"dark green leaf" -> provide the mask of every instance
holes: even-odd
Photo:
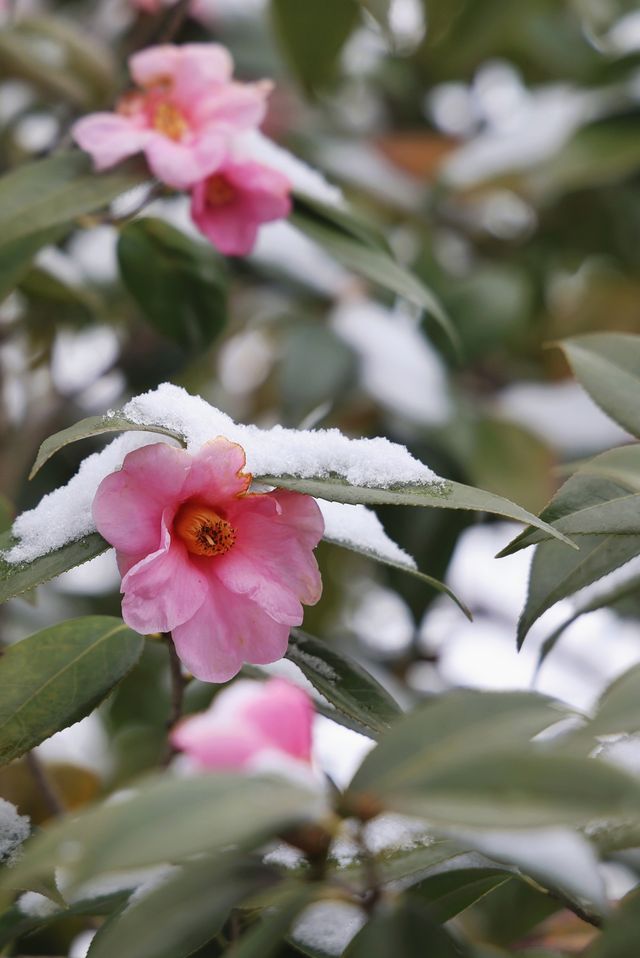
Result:
[[[57,731],[74,723],[86,715],[100,702],[134,665],[142,652],[144,640],[117,618],[106,616],[90,616],[68,621],[41,631],[5,649],[0,659],[0,763],[6,763],[23,754]]]
[[[0,604],[13,597],[20,595],[74,567],[90,560],[108,549],[109,545],[99,534],[95,533],[78,540],[73,541],[58,549],[29,562],[9,563],[2,557],[2,552],[10,549],[14,542],[9,533],[0,535]]]
[[[9,500],[3,495],[0,492],[0,534],[5,532],[10,529],[13,521],[14,511],[13,507]]]
[[[576,377],[582,386],[603,411],[622,427],[634,435],[640,438],[640,336],[618,333],[592,333],[565,340],[559,344],[564,351]],[[640,134],[637,141],[640,147]]]
[[[275,34],[286,58],[295,74],[309,92],[330,82],[336,74],[341,51],[359,21],[359,8],[356,0],[307,0],[301,5],[298,0],[271,0],[271,16]]]
[[[118,258],[123,281],[145,316],[155,329],[187,348],[197,351],[206,348],[221,331],[226,321],[226,279],[221,260],[210,245],[194,240],[164,221],[152,218],[141,218],[128,223],[121,232],[118,244]]]
[[[112,415],[89,417],[47,438],[41,445],[29,476],[31,480],[49,459],[65,446],[77,441],[113,432],[134,431],[144,431],[168,436],[175,439],[184,444],[184,439],[182,435],[163,426],[146,425],[141,426],[116,414]]]
[[[314,895],[314,888],[309,884],[305,886],[294,885],[282,896],[276,908],[260,917],[256,922],[233,947],[234,958],[272,958],[279,952],[292,925],[295,920]]]
[[[374,283],[393,292],[424,310],[438,322],[454,345],[459,349],[459,337],[449,318],[434,294],[415,276],[404,268],[383,250],[362,242],[362,238],[353,236],[329,222],[295,210],[290,219],[292,224],[325,249],[342,264]]]
[[[51,923],[62,919],[80,916],[100,916],[107,915],[125,903],[129,897],[130,891],[126,890],[103,895],[89,899],[83,899],[67,907],[61,905],[48,916],[29,915],[17,905],[6,910],[0,917],[0,950],[17,938],[26,935]]]
[[[0,300],[4,299],[8,294],[14,290],[28,271],[35,255],[41,248],[53,242],[61,235],[62,231],[60,227],[55,227],[30,234],[26,237],[2,245],[0,252]]]
[[[336,647],[306,634],[300,630],[293,629],[286,657],[297,665],[318,692],[340,712],[344,714],[367,735],[384,731],[401,713],[400,708],[382,686],[360,665]]]
[[[442,871],[425,879],[413,887],[412,893],[420,896],[421,900],[428,903],[430,918],[439,923],[444,923],[463,911],[499,886],[512,879],[512,875],[503,869],[495,868],[463,868]]]
[[[565,823],[575,825],[597,817],[625,815],[640,798],[640,784],[629,776],[594,760],[562,755],[539,749],[529,743],[530,738],[563,717],[559,706],[542,696],[524,693],[482,693],[460,691],[444,695],[395,722],[374,750],[367,755],[351,785],[346,802],[379,801],[383,807],[448,825],[519,827]]]
[[[60,154],[22,166],[0,178],[0,257],[8,244],[48,229],[69,223],[79,216],[102,209],[121,194],[148,181],[148,174],[121,167],[114,173],[98,174],[93,171],[89,157],[78,151]]]
[[[106,872],[138,868],[168,862],[180,862],[195,854],[215,851],[240,843],[260,843],[286,827],[306,819],[313,801],[309,792],[284,780],[214,773],[186,779],[161,777],[132,786],[132,792],[119,801],[100,805],[54,824],[30,841],[21,860],[11,869],[11,887],[51,871],[56,865],[64,865],[74,885]]]
[[[294,208],[297,213],[311,221],[316,221],[319,225],[330,226],[352,238],[360,240],[363,244],[379,250],[391,256],[391,250],[383,233],[372,223],[351,207],[332,205],[327,204],[309,195],[296,192],[294,196]]]
[[[410,897],[405,897],[390,905],[382,906],[376,914],[355,937],[344,953],[344,958],[422,958],[462,958],[469,953],[466,948],[433,920],[427,907]]]
[[[637,958],[640,939],[640,894],[639,890],[634,890],[623,899],[617,910],[606,925],[601,935],[587,952],[584,958]]]
[[[599,736],[634,733],[640,730],[640,666],[636,665],[624,673],[608,686],[597,703],[594,718],[589,722],[587,727],[592,734]],[[636,589],[639,584],[636,578]]]
[[[229,864],[224,856],[216,856],[214,860],[197,860],[168,875],[161,884],[136,898],[102,926],[93,940],[88,955],[92,958],[186,958],[220,932],[232,909],[248,897],[264,888],[273,878],[268,871],[255,865]]]

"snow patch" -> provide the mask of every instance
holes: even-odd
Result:
[[[346,902],[329,901],[315,903],[307,907],[294,925],[291,935],[294,941],[324,956],[340,956],[347,946],[364,925],[366,920],[364,913],[358,906]]]
[[[60,906],[44,895],[36,892],[29,891],[21,895],[17,900],[16,904],[19,911],[24,915],[31,918],[45,919],[54,915],[60,910]]]
[[[19,849],[30,833],[30,821],[28,817],[20,815],[14,805],[4,799],[0,798],[0,864],[13,864],[18,855]]]
[[[241,425],[199,397],[190,395],[180,387],[165,383],[154,390],[133,399],[123,409],[124,416],[139,425],[161,425],[184,436],[189,451],[196,452],[206,441],[221,435],[243,446],[247,457],[247,470],[256,475],[290,475],[303,478],[336,476],[353,485],[384,488],[403,483],[440,484],[444,481],[411,455],[405,447],[383,438],[352,440],[336,429],[311,431],[289,429],[278,425],[265,430],[252,425]],[[37,507],[20,515],[15,521],[12,532],[18,543],[3,556],[10,562],[30,561],[95,531],[91,508],[97,488],[104,477],[118,469],[127,453],[146,444],[170,439],[142,431],[126,433],[114,440],[103,450],[88,457],[68,484],[45,496]],[[329,528],[336,532],[338,512],[343,539],[377,554],[381,551],[394,561],[401,559],[404,565],[413,561],[388,539],[374,515],[361,511],[336,510],[332,503],[329,509]]]

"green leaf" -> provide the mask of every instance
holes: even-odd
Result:
[[[501,828],[562,824],[576,825],[598,817],[625,815],[640,798],[640,783],[604,763],[543,750],[530,744],[530,738],[563,717],[559,706],[547,698],[530,693],[483,693],[459,691],[442,696],[395,722],[358,769],[346,797],[347,808],[378,801],[381,806],[443,824]]]
[[[166,222],[153,218],[138,218],[127,224],[121,231],[117,250],[121,273],[124,283],[148,321],[156,330],[187,348],[195,351],[205,349],[221,331],[226,321],[226,278],[221,260],[210,245],[193,240]]]
[[[27,844],[23,856],[3,882],[11,881],[11,887],[50,872],[53,867],[64,865],[74,887],[93,877],[107,872],[132,869],[169,862],[178,863],[196,854],[212,852],[237,844],[259,844],[288,826],[306,820],[314,799],[309,792],[284,780],[214,773],[190,778],[155,778],[132,784],[130,793],[119,801],[100,805],[44,829]]]
[[[384,688],[360,665],[336,647],[307,634],[295,628],[292,632],[286,657],[297,665],[314,687],[337,711],[346,716],[357,729],[370,736],[383,731],[402,713],[398,705]]]
[[[136,424],[116,413],[112,415],[89,417],[47,438],[40,447],[29,477],[30,480],[35,476],[46,462],[61,449],[74,442],[114,432],[133,431],[142,431],[161,434],[175,439],[184,445],[184,436],[164,426],[144,425]]]
[[[109,545],[99,534],[95,533],[78,540],[73,541],[60,548],[28,562],[10,563],[4,559],[2,553],[10,549],[15,542],[8,532],[0,536],[0,605],[11,598],[22,594],[72,568],[90,560],[108,549]]]
[[[577,379],[594,401],[610,418],[636,437],[640,437],[640,336],[620,333],[593,333],[561,341],[558,345],[563,349]]]
[[[640,536],[593,535],[580,537],[580,552],[571,552],[555,542],[546,542],[538,545],[530,568],[527,600],[518,624],[518,647],[521,647],[530,628],[541,615],[559,601],[572,595],[580,589],[595,582],[610,572],[620,567],[640,552]]]
[[[123,193],[148,181],[149,175],[128,167],[120,167],[117,172],[100,174],[93,172],[89,156],[78,151],[59,154],[21,166],[0,178],[0,256],[4,255],[5,248],[16,241],[51,228],[69,224],[78,217],[102,209]]]
[[[640,524],[635,513],[640,502],[640,443],[610,450],[581,465],[577,471],[569,478],[541,513],[540,520],[565,533],[576,535],[640,534]],[[534,529],[526,529],[501,552],[499,556],[505,556],[549,538],[548,531],[539,526]]]
[[[329,226],[351,238],[359,240],[365,245],[383,252],[391,256],[392,252],[384,235],[378,228],[352,207],[332,205],[323,202],[312,196],[298,192],[297,191],[294,195],[294,210],[301,216],[320,225]]]
[[[427,907],[411,897],[404,897],[389,905],[381,907],[375,915],[354,938],[344,953],[344,958],[422,958],[461,958],[469,954],[466,947],[449,935],[431,916]]]
[[[504,869],[496,868],[462,868],[443,871],[428,877],[412,888],[412,894],[419,895],[422,901],[428,903],[430,916],[435,921],[442,924],[459,914],[493,890],[508,881],[513,880],[512,874]]]
[[[587,729],[594,735],[599,736],[636,733],[640,728],[640,666],[636,665],[624,673],[608,686],[596,705],[595,715],[588,724]],[[638,588],[637,578],[635,584]]]
[[[34,256],[41,248],[54,242],[62,234],[60,226],[36,232],[17,240],[2,245],[0,259],[0,301],[14,290],[29,270]]]
[[[23,754],[60,729],[65,728],[87,715],[131,669],[141,655],[144,640],[115,617],[103,616],[87,616],[45,629],[5,649],[0,660],[0,764],[5,764]]]
[[[287,934],[295,920],[316,894],[312,885],[305,885],[293,885],[282,896],[277,906],[268,913],[264,913],[233,947],[234,958],[271,958],[279,953]]]
[[[8,909],[0,915],[0,950],[14,940],[41,929],[58,920],[81,916],[99,916],[108,915],[126,902],[130,894],[130,890],[124,890],[87,899],[82,899],[67,907],[60,906],[48,916],[28,915],[17,904]]]
[[[87,958],[186,958],[220,932],[232,909],[273,881],[273,877],[268,870],[255,864],[231,863],[222,855],[212,860],[197,860],[168,875],[161,884],[133,900],[101,927],[93,940]]]
[[[460,346],[458,333],[435,295],[415,276],[399,264],[385,251],[363,242],[361,238],[351,235],[327,220],[295,210],[289,219],[292,224],[345,266],[377,285],[387,289],[423,309],[438,322],[454,346],[459,350]]]
[[[402,882],[403,887],[416,885],[425,878],[436,868],[446,862],[451,862],[465,853],[468,849],[448,839],[435,838],[425,835],[424,843],[408,849],[402,848],[391,848],[373,856],[376,872],[381,883]],[[330,875],[335,874],[339,880],[345,879],[350,882],[367,881],[371,863],[364,860],[362,855],[358,855],[346,864],[335,864],[330,858],[329,863],[331,870]]]
[[[470,510],[500,515],[533,525],[542,530],[549,537],[557,538],[571,546],[577,548],[566,536],[547,523],[535,517],[517,505],[502,497],[470,486],[448,480],[432,484],[412,484],[396,485],[386,488],[376,488],[352,485],[339,477],[325,477],[301,478],[289,475],[255,476],[257,481],[309,494],[317,498],[354,504],[377,505],[385,504]]]
[[[10,530],[13,521],[14,511],[12,504],[6,497],[0,493],[0,534]]]
[[[298,0],[271,0],[271,16],[274,32],[284,55],[296,76],[309,93],[327,84],[336,76],[341,51],[359,21],[360,12],[356,0],[306,0],[302,6]]]
[[[638,942],[640,942],[640,892],[636,889],[623,899],[618,908],[604,928],[602,933],[590,949],[585,953],[585,958],[637,958],[638,950]]]

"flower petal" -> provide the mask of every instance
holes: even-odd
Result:
[[[276,678],[268,681],[251,699],[246,701],[240,713],[245,723],[252,723],[259,732],[270,744],[294,757],[304,761],[310,761],[312,740],[312,727],[314,711],[310,698],[304,691],[290,682]]]
[[[183,493],[183,499],[199,497],[205,502],[213,506],[223,507],[245,493],[249,486],[252,478],[250,474],[242,472],[246,461],[245,453],[241,446],[220,436],[205,443],[193,457],[190,471]]]
[[[172,539],[166,525],[166,517],[163,517],[162,526],[163,539],[161,548],[145,557],[128,571],[122,581],[121,589],[124,594],[122,605],[123,619],[129,626],[142,634],[170,631],[191,618],[201,606],[207,594],[207,579],[191,559],[183,543],[176,538]]]
[[[225,152],[225,141],[222,135],[210,132],[191,143],[177,142],[158,132],[152,132],[145,147],[145,152],[150,169],[163,182],[177,189],[188,189],[214,172],[222,162]]]
[[[107,112],[92,113],[78,120],[73,126],[71,132],[76,143],[92,157],[96,170],[103,170],[115,165],[125,158],[133,155],[144,149],[149,137],[149,131],[141,127],[130,118]]]
[[[267,98],[273,86],[267,80],[256,83],[244,83],[232,82],[223,84],[204,93],[196,100],[191,103],[190,115],[194,124],[214,124],[217,128],[222,127],[228,132],[252,129],[260,125],[266,116],[267,108]]]
[[[255,603],[243,596],[231,593],[211,574],[209,578],[209,591],[204,601],[192,618],[172,631],[174,642],[180,659],[189,671],[199,679],[211,682],[225,682],[237,674],[243,663],[266,664],[282,658],[288,647],[289,627],[276,622]]]
[[[133,557],[141,557],[161,548],[161,523],[164,510],[172,503],[179,505],[181,491],[189,473],[191,458],[186,451],[161,442],[144,446],[127,454],[120,470],[109,475],[100,483],[93,502],[93,517],[99,532],[117,551]]]
[[[196,184],[192,194],[191,215],[198,228],[219,252],[227,256],[244,256],[251,252],[256,241],[259,223],[248,214],[243,203],[237,200],[219,207],[210,206],[206,202],[206,183]]]
[[[324,531],[324,521],[314,498],[293,492],[278,490],[271,493],[247,497],[234,504],[228,516],[237,533],[235,545],[223,556],[218,557],[215,568],[216,574],[231,592],[247,595],[277,621],[297,626],[302,620],[301,602],[310,605],[315,604],[321,595],[322,583],[316,560],[311,550],[317,545]]]
[[[212,43],[203,44],[186,44],[179,47],[180,55],[175,68],[173,94],[177,101],[191,107],[199,102],[213,86],[222,85],[227,86],[233,71],[233,61],[230,53],[223,45]]]

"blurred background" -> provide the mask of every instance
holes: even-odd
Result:
[[[629,439],[599,411],[575,383],[554,340],[589,331],[640,331],[640,10],[626,0],[391,0],[322,0],[194,0],[177,41],[221,41],[232,50],[241,80],[271,77],[276,82],[265,132],[342,188],[349,201],[383,229],[398,259],[413,269],[439,295],[462,339],[459,357],[427,319],[369,287],[283,221],[263,228],[253,255],[234,262],[213,256],[206,277],[185,273],[177,252],[146,234],[144,256],[123,275],[119,214],[88,218],[42,251],[16,291],[0,304],[0,488],[5,521],[69,478],[96,443],[73,444],[56,456],[31,484],[25,480],[39,444],[49,434],[170,379],[245,423],[338,427],[351,436],[383,435],[402,443],[440,474],[499,493],[538,513],[557,487],[569,464]],[[578,619],[534,678],[539,644],[574,608],[566,599],[537,622],[520,655],[515,649],[515,626],[526,595],[529,551],[500,561],[493,558],[518,529],[466,513],[388,507],[378,512],[387,530],[429,574],[446,579],[475,613],[470,624],[453,604],[416,580],[331,545],[318,550],[325,584],[323,600],[306,614],[305,629],[341,645],[366,663],[402,702],[455,685],[497,688],[534,686],[587,709],[605,683],[640,658],[639,622],[604,609]],[[165,1],[154,14],[124,0],[51,3],[21,0],[4,6],[0,46],[0,164],[5,170],[69,144],[68,125],[89,109],[108,108],[127,85],[126,56],[157,37],[175,11]],[[168,704],[164,651],[150,644],[141,664],[99,713],[41,748],[57,769],[70,801],[79,801],[157,761]],[[89,612],[119,612],[118,575],[109,554],[41,588],[33,601],[15,600],[2,610],[2,640],[8,643],[50,623]],[[325,767],[343,781],[361,744],[324,727],[319,746]],[[20,763],[2,772],[0,793],[42,816]],[[160,200],[144,213],[182,223],[181,201]],[[145,293],[166,276],[161,308]],[[133,210],[140,198],[128,195],[120,208]],[[191,687],[192,708],[207,692]]]

